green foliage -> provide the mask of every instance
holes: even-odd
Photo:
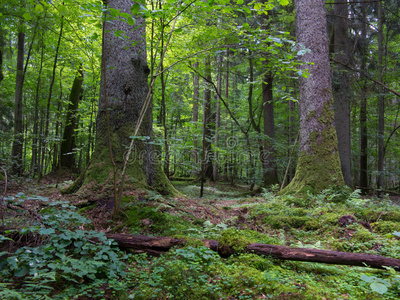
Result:
[[[56,298],[74,297],[76,295],[90,295],[101,298],[104,291],[98,288],[103,287],[107,290],[114,291],[120,288],[115,285],[117,280],[125,275],[125,265],[122,260],[127,258],[115,246],[115,242],[106,238],[103,232],[81,230],[81,226],[90,223],[87,219],[73,211],[73,207],[64,202],[54,202],[49,204],[47,208],[41,211],[41,221],[36,225],[21,229],[18,233],[28,239],[34,237],[39,238],[39,246],[22,247],[11,253],[1,252],[3,259],[0,264],[0,275],[9,290],[3,291],[3,295],[14,293],[18,293],[27,297],[40,295],[44,297],[52,295]],[[8,238],[1,236],[3,240]]]

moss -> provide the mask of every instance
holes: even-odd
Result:
[[[244,252],[247,248],[247,246],[253,243],[255,243],[258,241],[256,239],[245,234],[245,231],[241,231],[233,228],[228,228],[222,232],[220,238],[218,238],[218,242],[223,254],[226,248],[226,250],[231,248],[232,249],[236,252]]]
[[[363,228],[359,228],[353,236],[353,240],[354,239],[361,242],[365,242],[370,241],[374,239],[374,237],[372,233],[366,229],[362,227]]]
[[[400,222],[400,211],[391,211],[384,214],[382,214],[381,219],[387,221],[391,221]]]
[[[334,213],[324,213],[320,218],[323,222],[324,225],[338,225],[338,221],[340,216]]]
[[[309,230],[315,230],[320,228],[321,226],[318,220],[314,219],[309,219],[311,220],[306,221],[304,225],[304,229]]]
[[[373,229],[383,234],[389,233],[393,233],[395,231],[400,231],[400,223],[395,222],[391,221],[380,221],[371,224]]]
[[[294,179],[286,188],[282,190],[279,194],[283,195],[293,193],[298,194],[310,192],[316,194],[331,186],[345,186],[342,174],[339,156],[337,148],[337,140],[335,127],[333,125],[333,111],[331,108],[331,102],[326,102],[320,117],[315,120],[320,124],[323,129],[311,132],[309,137],[310,141],[310,151],[301,151],[300,154]]]
[[[299,228],[303,227],[306,223],[307,222],[311,220],[311,218],[307,216],[290,216],[277,215],[273,216],[268,216],[263,219],[265,223],[270,225],[270,226],[275,229],[288,228],[286,227],[293,228]]]

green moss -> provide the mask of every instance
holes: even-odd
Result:
[[[307,216],[292,216],[277,215],[273,216],[268,216],[263,219],[263,221],[267,224],[269,224],[272,228],[276,229],[289,228],[300,228],[304,226],[308,221],[311,221],[311,218]],[[308,224],[311,225],[311,223]]]
[[[381,219],[387,221],[391,221],[400,222],[400,211],[391,211],[384,214],[382,214]]]
[[[400,231],[400,223],[395,222],[391,221],[380,221],[371,224],[373,229],[379,232],[380,233],[386,234],[387,233],[391,233],[395,231]]]
[[[255,243],[258,241],[256,239],[250,236],[246,235],[245,231],[241,231],[233,228],[228,228],[222,232],[220,238],[218,238],[218,242],[222,250],[222,254],[224,252],[224,248],[227,249],[231,248],[232,249],[236,252],[244,252],[247,248],[247,246],[253,243]]]
[[[374,237],[372,233],[366,229],[362,227],[363,228],[359,228],[353,236],[353,240],[354,239],[361,242],[365,242],[370,241],[374,239]]]
[[[318,220],[314,219],[309,219],[311,220],[306,221],[304,225],[304,229],[309,230],[315,230],[320,228],[321,226]]]
[[[341,217],[334,213],[326,213],[322,215],[321,215],[320,219],[322,220],[324,225],[338,225],[338,220]]]
[[[337,148],[337,140],[335,127],[332,126],[333,120],[333,111],[331,108],[331,102],[326,102],[323,111],[320,116],[315,119],[319,124],[323,124],[325,129],[318,131],[310,132],[310,148],[309,152],[301,151],[298,162],[295,176],[291,183],[283,190],[279,193],[282,195],[294,193],[298,194],[310,192],[313,193],[318,193],[331,186],[345,186],[341,170],[339,156]]]

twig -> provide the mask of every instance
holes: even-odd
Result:
[[[399,97],[400,97],[400,92],[397,92],[397,91],[390,88],[383,83],[370,77],[366,72],[364,72],[361,70],[356,69],[348,65],[336,60],[333,58],[331,58],[331,60],[353,71],[358,73],[363,76],[364,76],[368,79],[381,86],[388,91],[394,94]]]

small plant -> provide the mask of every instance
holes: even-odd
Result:
[[[103,232],[81,230],[82,225],[89,224],[89,220],[73,211],[74,207],[65,202],[49,202],[47,208],[41,211],[41,218],[38,223],[16,232],[20,235],[39,237],[37,246],[21,247],[12,253],[6,252],[1,252],[0,273],[3,283],[13,287],[13,293],[22,293],[26,296],[31,295],[52,295],[59,297],[68,297],[79,294],[89,294],[93,297],[102,296],[100,286],[111,287],[116,279],[125,275],[125,264],[120,260],[127,257],[115,247],[115,242],[106,238]],[[12,239],[0,235],[0,241]],[[5,232],[9,235],[12,231]]]

